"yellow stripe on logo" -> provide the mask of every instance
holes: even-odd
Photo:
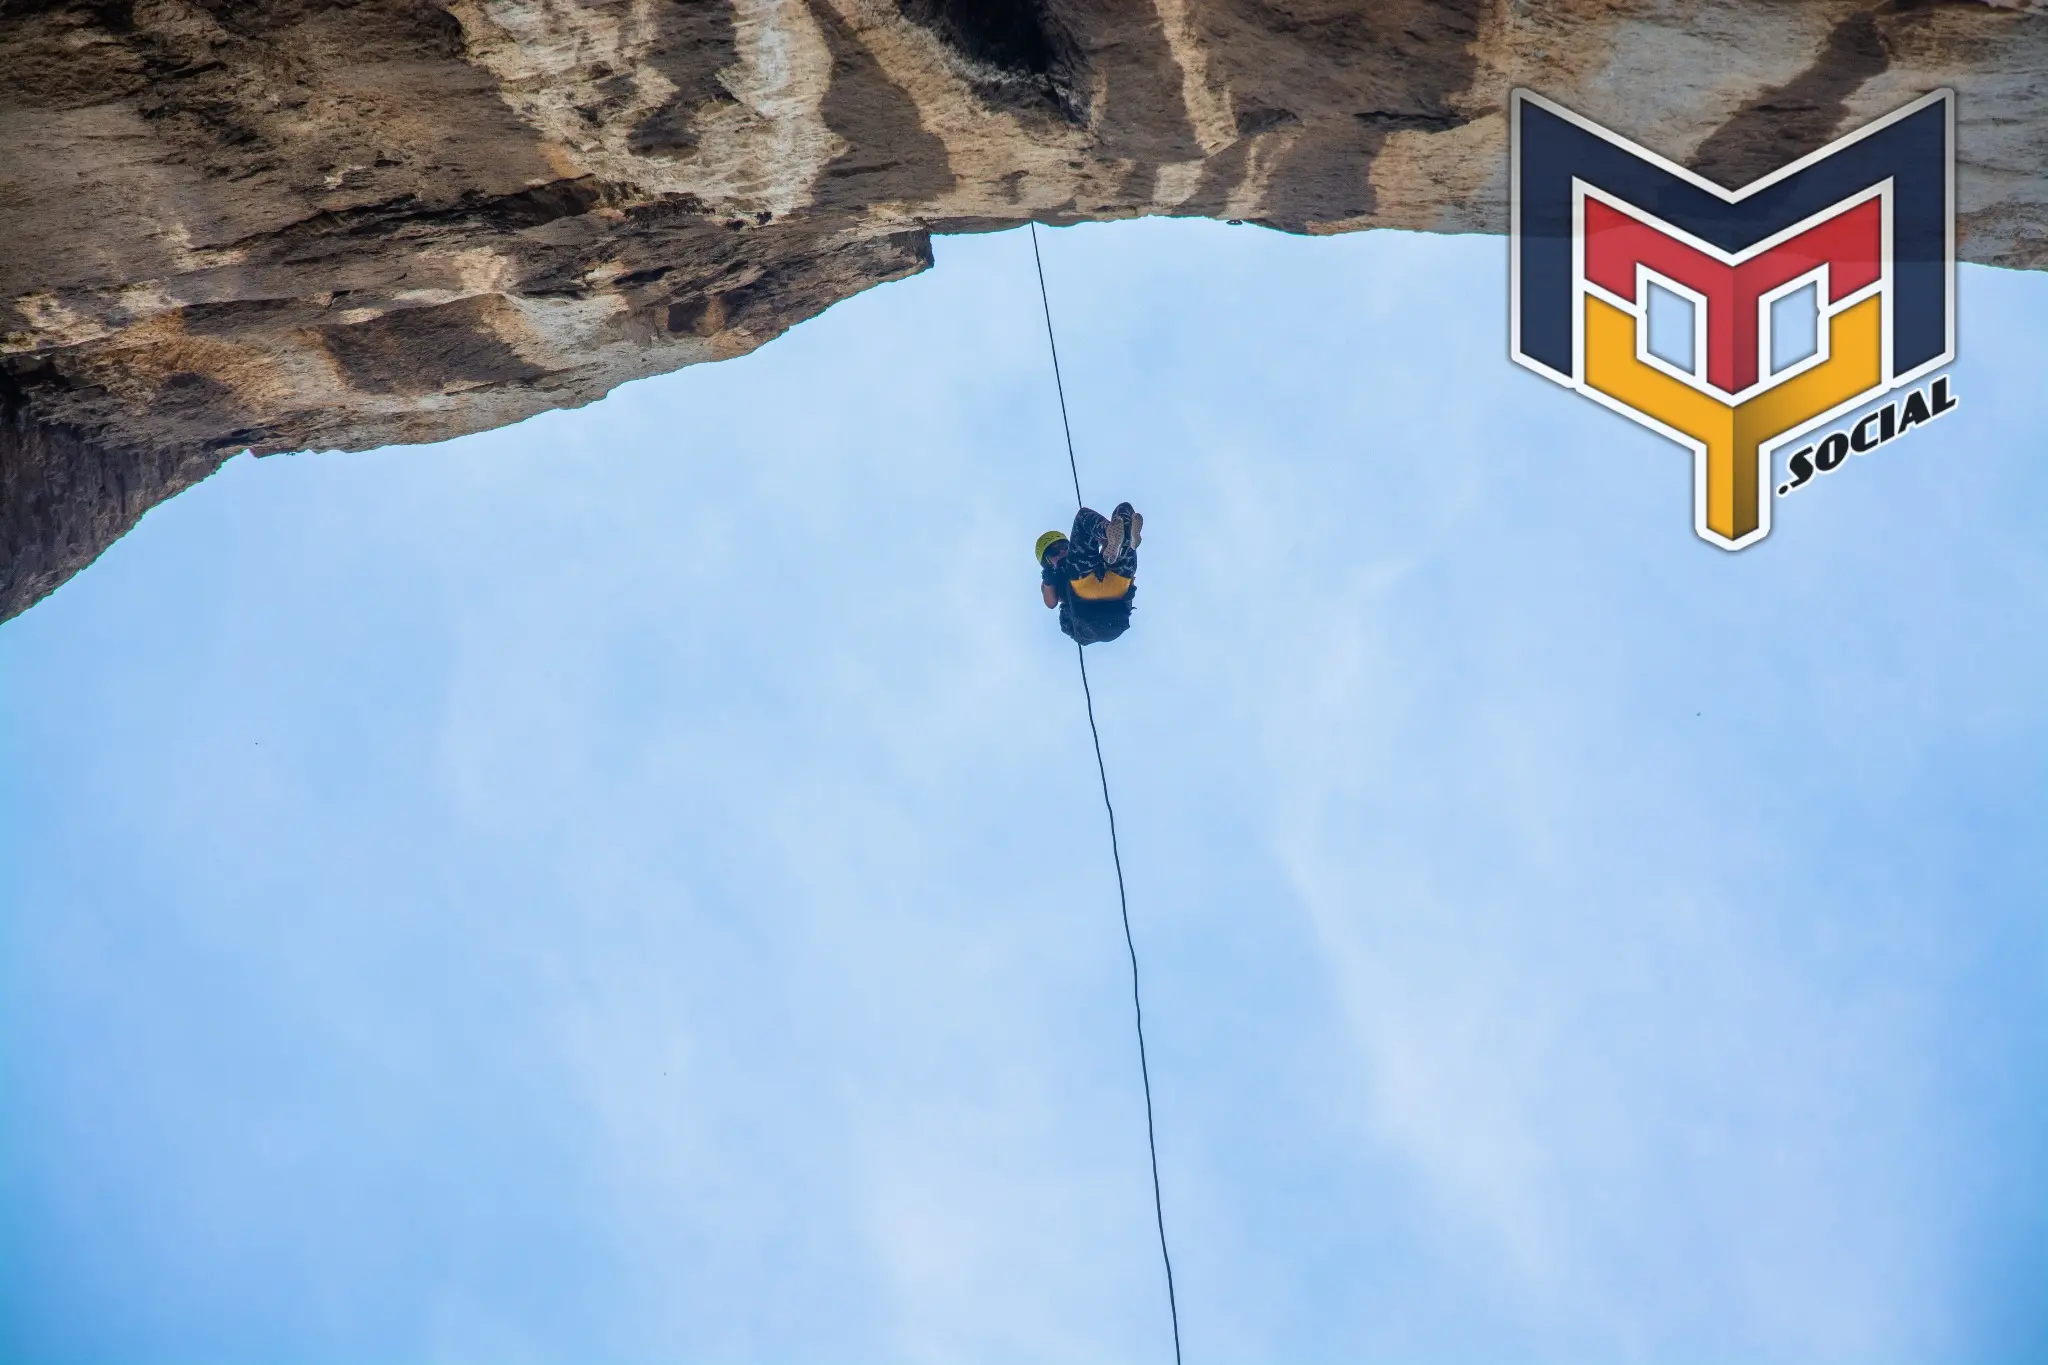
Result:
[[[1641,361],[1636,352],[1638,318],[1590,294],[1585,297],[1585,371],[1587,384],[1626,407],[1685,434],[1704,446],[1704,510],[1696,509],[1696,519],[1704,536],[1734,549],[1762,526],[1761,499],[1769,476],[1760,452],[1765,443],[1807,420],[1882,387],[1881,298],[1875,295],[1831,317],[1829,359],[1738,406],[1726,404]]]

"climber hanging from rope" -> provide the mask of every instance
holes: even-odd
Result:
[[[1108,518],[1085,506],[1076,513],[1070,534],[1048,530],[1035,545],[1042,572],[1042,597],[1047,608],[1058,608],[1060,630],[1081,645],[1117,639],[1128,629],[1135,594],[1136,552],[1142,538],[1143,517],[1128,502],[1120,503]]]

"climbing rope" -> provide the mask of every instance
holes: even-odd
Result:
[[[1058,356],[1035,222],[1029,225],[1036,269],[1060,409],[1067,452],[1076,500],[1077,510],[1085,505],[1083,501]]]
[[[1116,822],[1086,666],[1084,647],[1075,643],[1087,714],[1109,829],[1123,931],[1129,956],[1134,1016],[1144,1098],[1156,1226],[1165,1275],[1176,1365],[1181,1363],[1181,1344],[1172,1267],[1164,1223],[1153,1103],[1143,1025],[1139,963],[1132,932]],[[1078,508],[1084,505],[1068,415],[1036,227],[1032,222],[1030,232],[1070,468]]]

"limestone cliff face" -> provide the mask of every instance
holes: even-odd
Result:
[[[624,380],[745,352],[849,294],[929,265],[929,234],[1151,214],[1212,215],[1316,234],[1374,227],[1496,232],[1505,229],[1506,92],[1527,84],[1727,183],[1738,184],[1938,85],[1958,89],[1960,234],[1967,259],[2032,269],[2048,262],[2048,14],[2038,5],[1830,0],[501,0],[0,0],[0,616],[21,610],[92,559],[149,507],[239,453],[434,441],[593,399]]]

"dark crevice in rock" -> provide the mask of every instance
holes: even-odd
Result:
[[[633,288],[643,285],[657,282],[671,272],[671,266],[659,266],[651,268],[633,271],[619,276],[612,282],[617,288]]]
[[[1036,0],[900,0],[899,9],[905,16],[939,34],[971,61],[1023,76],[1048,76],[1053,70],[1059,45],[1048,27],[1047,8]]]
[[[1397,112],[1381,110],[1360,111],[1353,116],[1368,127],[1389,131],[1416,130],[1431,132],[1446,132],[1465,125],[1470,121],[1468,116],[1447,112]]]
[[[959,58],[978,96],[990,104],[1011,107],[1037,107],[1054,112],[1070,123],[1085,125],[1088,120],[1088,82],[1077,44],[1044,0],[897,0],[900,14],[939,37]]]

